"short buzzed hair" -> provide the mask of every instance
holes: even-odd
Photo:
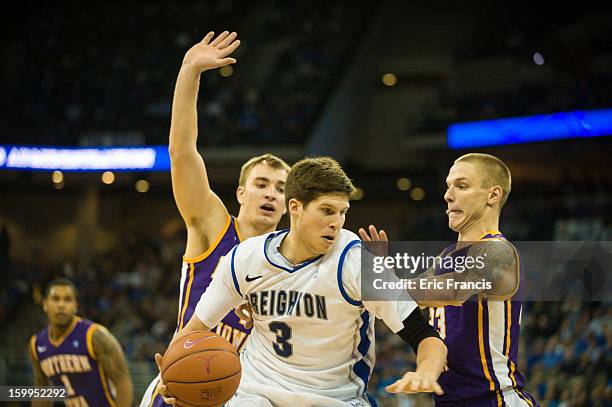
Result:
[[[291,168],[285,161],[274,155],[269,153],[267,153],[262,155],[254,157],[248,160],[241,168],[239,179],[239,186],[243,186],[246,184],[246,180],[251,169],[257,165],[263,163],[268,166],[274,169],[284,169],[289,173]]]
[[[457,158],[453,163],[464,162],[474,163],[479,166],[483,171],[483,187],[501,186],[502,194],[500,205],[500,210],[505,204],[511,190],[511,173],[507,165],[498,158],[492,155],[480,153],[469,153]]]
[[[49,295],[52,287],[57,286],[69,286],[72,290],[76,299],[77,295],[77,289],[73,282],[70,280],[66,278],[60,277],[54,279],[49,283],[47,285],[44,292],[44,298],[48,298]]]
[[[329,193],[341,193],[346,194],[350,200],[356,189],[351,181],[343,170],[338,162],[329,157],[318,157],[314,158],[306,158],[299,161],[293,166],[289,174],[285,187],[285,196],[287,203],[290,199],[294,198],[301,202],[305,207],[312,201],[316,199],[321,195]]]

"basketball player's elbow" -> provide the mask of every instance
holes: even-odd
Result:
[[[117,407],[128,407],[132,406],[133,398],[133,386],[128,371],[127,374],[123,375],[116,381],[114,381],[117,391]]]

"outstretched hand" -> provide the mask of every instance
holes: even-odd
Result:
[[[204,37],[202,41],[196,44],[188,50],[183,59],[183,66],[192,66],[200,72],[221,67],[227,65],[236,63],[236,59],[228,57],[231,54],[240,46],[240,40],[236,40],[237,36],[236,32],[229,33],[227,30],[220,34],[213,40],[214,32],[211,31]]]
[[[370,225],[367,232],[364,228],[360,228],[358,231],[360,238],[361,236],[362,241],[366,242],[365,245],[372,253],[378,256],[386,256],[388,249],[388,238],[386,232],[382,229],[379,231],[374,225]]]
[[[390,385],[385,387],[385,391],[392,393],[406,393],[410,394],[415,393],[425,392],[429,393],[434,392],[438,395],[445,394],[437,381],[432,378],[416,372],[407,372],[401,379]]]

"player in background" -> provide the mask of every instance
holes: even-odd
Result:
[[[437,264],[418,278],[440,282],[447,288],[447,280],[462,283],[491,282],[491,289],[416,289],[407,291],[421,306],[429,307],[430,321],[444,339],[448,348],[448,369],[438,379],[446,394],[435,396],[436,406],[464,406],[477,407],[500,406],[526,406],[533,407],[538,405],[532,396],[524,390],[525,380],[518,368],[518,354],[522,300],[521,284],[522,277],[519,255],[516,249],[499,230],[501,210],[508,198],[511,188],[511,174],[506,164],[492,155],[472,153],[458,158],[450,169],[446,181],[447,188],[445,195],[449,228],[458,233],[458,242],[448,247],[440,254],[441,258],[450,257],[481,258],[483,266],[479,266],[475,261],[460,271]],[[374,226],[369,227],[370,236],[363,228],[359,232],[363,240],[388,240],[384,230],[379,234]]]
[[[214,33],[209,32],[202,41],[188,50],[184,57],[177,79],[174,95],[169,140],[172,186],[176,203],[187,229],[187,242],[183,259],[176,332],[182,329],[192,317],[197,302],[210,283],[213,274],[221,258],[242,240],[275,230],[285,211],[284,184],[290,168],[284,161],[270,154],[253,157],[242,166],[236,194],[240,209],[237,217],[231,216],[222,201],[211,189],[204,161],[197,149],[198,126],[197,113],[197,100],[202,72],[237,62],[229,56],[241,45],[236,33],[225,31],[213,39]],[[241,350],[246,342],[249,332],[234,313],[230,313],[219,322],[215,331]],[[156,388],[158,381],[157,377],[149,386],[141,401],[142,407],[163,405],[163,401]]]
[[[38,386],[65,386],[68,399],[64,402],[68,406],[89,406],[132,407],[132,382],[123,351],[117,340],[105,327],[93,322],[77,316],[77,289],[69,279],[57,278],[49,283],[46,288],[43,300],[43,309],[47,316],[48,326],[32,337],[30,343],[30,354],[34,375],[34,384]],[[33,401],[32,406],[52,406],[54,402],[46,401]]]
[[[273,406],[369,406],[377,404],[366,392],[368,381],[375,362],[374,323],[377,316],[417,351],[417,369],[392,386],[395,391],[443,393],[436,381],[446,361],[446,347],[436,331],[424,320],[415,301],[367,301],[361,299],[361,242],[355,234],[343,228],[350,198],[355,189],[338,163],[329,158],[309,158],[294,164],[287,180],[286,193],[292,228],[251,239],[236,246],[220,264],[209,290],[204,293],[196,308],[196,314],[182,331],[209,330],[230,310],[247,301],[252,306],[254,325],[249,344],[241,355],[242,377],[237,394],[228,402],[227,406]],[[163,384],[160,389],[164,395],[170,396]],[[162,355],[156,354],[156,360],[160,363]],[[166,402],[176,402],[172,397]]]

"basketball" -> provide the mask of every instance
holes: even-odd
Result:
[[[167,387],[168,392],[177,400],[177,404],[184,406],[219,406],[229,400],[234,394],[239,386],[241,375],[241,368],[239,356],[234,347],[226,340],[215,333],[204,331],[194,331],[174,339],[163,356],[161,372],[163,382]]]

